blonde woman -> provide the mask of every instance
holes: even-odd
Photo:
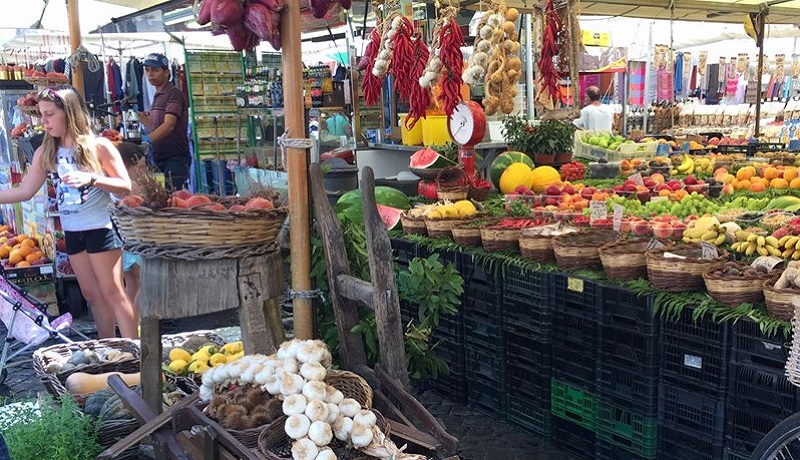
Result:
[[[137,334],[138,317],[122,286],[121,243],[112,228],[108,208],[110,194],[125,195],[130,192],[131,182],[119,153],[109,140],[92,136],[89,119],[83,98],[72,86],[64,85],[40,91],[37,98],[45,134],[42,145],[36,151],[28,171],[19,187],[0,192],[0,203],[11,203],[29,200],[42,186],[49,176],[54,182],[69,258],[84,297],[90,305],[99,338],[115,337],[115,321],[123,337],[136,338]],[[80,190],[80,203],[76,204],[64,200],[61,184]],[[72,165],[74,171],[60,178],[56,170],[61,159]]]

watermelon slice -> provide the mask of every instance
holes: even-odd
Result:
[[[388,231],[395,228],[400,221],[400,217],[403,211],[399,209],[389,206],[382,205],[378,204],[377,206],[378,212],[382,219]]]
[[[534,167],[534,163],[528,155],[522,152],[509,151],[500,155],[492,162],[490,170],[490,178],[493,183],[495,188],[499,190],[499,182],[503,172],[513,163],[526,163],[532,170]]]
[[[443,168],[455,164],[432,149],[427,147],[415,152],[410,158],[409,167],[416,169],[427,169],[429,168],[434,169]]]
[[[356,189],[346,193],[339,198],[335,207],[335,212],[340,219],[345,215],[355,222],[363,222],[362,193],[360,189]],[[407,196],[402,192],[391,187],[383,186],[375,186],[375,193],[376,203],[379,205],[388,206],[402,211],[410,208],[410,203]]]

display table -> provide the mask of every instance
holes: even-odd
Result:
[[[140,299],[141,321],[141,358],[142,388],[145,401],[157,413],[161,412],[162,403],[161,388],[162,376],[161,368],[162,354],[160,321],[166,319],[177,319],[238,308],[243,341],[246,354],[261,353],[268,354],[273,352],[275,348],[272,331],[269,327],[264,308],[266,303],[281,296],[285,290],[280,251],[276,251],[265,255],[232,259],[202,260],[189,261],[161,258],[142,258]]]

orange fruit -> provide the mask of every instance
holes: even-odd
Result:
[[[748,190],[752,184],[750,180],[746,179],[742,180],[740,180],[736,185],[736,189],[743,190]]]
[[[772,167],[768,167],[763,170],[763,176],[765,179],[772,180],[776,178],[778,178],[778,171],[776,168]]]
[[[752,192],[761,192],[765,191],[766,187],[760,182],[755,182],[750,185],[749,190]]]
[[[6,245],[3,245],[0,249],[0,259],[4,259],[8,258],[10,254],[11,248]]]
[[[25,261],[32,264],[33,263],[37,261],[42,257],[38,256],[38,253],[32,253],[25,258]]]
[[[36,251],[34,249],[28,246],[22,246],[18,249],[20,256],[24,258]]]
[[[18,268],[26,267],[30,267],[31,265],[32,264],[26,261],[21,261],[14,266]]]
[[[787,180],[781,178],[777,178],[771,180],[770,185],[773,188],[780,189],[784,189],[789,187],[789,182],[787,182]]]
[[[800,189],[800,178],[795,178],[793,179],[792,179],[789,185],[790,188],[793,189]]]
[[[32,239],[28,238],[28,239],[23,240],[21,244],[23,246],[31,247],[32,248],[36,247],[36,242]]]
[[[16,250],[12,250],[9,256],[9,261],[12,265],[16,265],[22,261],[24,260],[24,256],[21,255],[19,251],[19,250],[14,249]]]
[[[790,182],[794,179],[798,177],[798,173],[797,168],[790,167],[783,170],[783,178]]]

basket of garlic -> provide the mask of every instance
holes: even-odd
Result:
[[[353,373],[330,370],[332,357],[324,343],[318,340],[301,341],[296,339],[282,344],[276,353],[271,355],[248,355],[232,363],[227,363],[210,369],[203,373],[200,395],[201,401],[210,403],[206,412],[217,418],[222,426],[226,428],[244,414],[252,419],[267,411],[274,415],[279,402],[281,415],[266,425],[230,432],[252,450],[263,443],[268,449],[261,453],[272,459],[292,459],[326,460],[351,457],[339,457],[331,447],[335,431],[337,442],[332,446],[357,455],[404,460],[421,460],[426,457],[403,453],[389,438],[384,425],[380,424],[378,415],[371,411],[372,390],[362,378]],[[231,398],[231,393],[246,390],[247,396],[239,396],[238,402],[252,405],[256,401],[269,406],[257,412],[247,412],[247,407],[233,408],[220,419],[221,413],[211,414],[209,408]],[[290,449],[277,449],[279,439],[285,439],[283,446]]]

